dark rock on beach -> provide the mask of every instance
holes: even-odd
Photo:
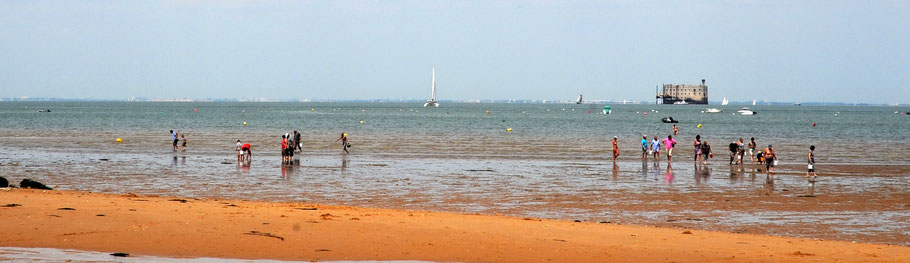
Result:
[[[39,182],[31,180],[32,179],[23,179],[20,184],[20,188],[28,188],[37,189],[48,190],[52,190],[51,188]]]
[[[8,180],[2,177],[0,177],[0,188],[2,188],[9,187],[9,183]]]

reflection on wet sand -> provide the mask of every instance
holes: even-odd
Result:
[[[16,180],[28,177],[54,182],[59,188],[106,192],[125,192],[192,197],[227,197],[296,202],[300,201],[361,206],[375,206],[377,201],[388,207],[471,213],[502,213],[507,215],[568,219],[606,220],[631,224],[664,225],[669,215],[685,214],[706,220],[698,223],[675,222],[671,225],[727,231],[746,229],[748,233],[786,233],[794,236],[908,244],[907,234],[901,231],[910,225],[904,205],[909,201],[905,190],[908,183],[901,174],[910,174],[910,169],[898,166],[871,167],[831,166],[830,173],[837,179],[808,187],[803,171],[797,174],[783,167],[764,190],[767,177],[752,165],[740,166],[708,165],[697,169],[689,162],[680,162],[671,166],[651,160],[650,166],[639,159],[620,160],[607,171],[603,161],[576,161],[572,162],[537,160],[398,158],[364,155],[341,156],[333,154],[307,156],[307,181],[294,178],[303,168],[277,166],[278,154],[268,155],[252,171],[250,162],[224,166],[226,159],[233,159],[234,154],[212,157],[187,152],[185,166],[170,153],[160,153],[153,156],[129,153],[113,155],[103,153],[75,154],[50,152],[39,155],[0,146],[0,150],[13,153],[0,160],[0,171]],[[713,169],[723,169],[736,177],[729,180],[709,180]],[[66,175],[53,175],[54,162],[43,159],[71,163],[63,167]],[[807,187],[814,193],[824,190],[825,196],[794,199],[805,193]],[[863,214],[864,222],[853,222],[843,211]],[[277,184],[263,182],[280,174],[285,180]],[[164,174],[160,177],[135,176],[137,169],[151,174]],[[697,176],[674,177],[676,172]],[[646,171],[650,175],[643,181],[640,173]],[[353,157],[365,165],[353,165]],[[751,216],[761,213],[773,214],[765,217]],[[30,160],[31,164],[25,165],[22,159]],[[603,180],[607,172],[612,179]],[[619,215],[611,211],[625,211]]]
[[[764,186],[764,194],[772,194],[774,190],[774,176],[769,174],[769,175],[766,176],[765,182],[763,186]]]
[[[642,159],[641,164],[641,170],[640,172],[643,179],[646,179],[648,174],[649,169],[647,161],[647,159]]]
[[[618,177],[619,169],[619,166],[615,163],[617,162],[613,162],[612,171],[612,177],[615,181]]]
[[[710,176],[711,170],[709,167],[704,167],[700,165],[698,165],[694,171],[695,184],[698,185],[702,185],[700,184],[706,183]]]
[[[288,179],[293,175],[299,170],[300,164],[299,160],[293,160],[289,163],[281,164],[281,178],[286,180]]]
[[[341,162],[340,171],[343,176],[348,166],[348,159],[347,155],[342,155]]]

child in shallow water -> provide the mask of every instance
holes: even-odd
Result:
[[[810,149],[810,150],[808,154],[808,168],[806,176],[809,177],[811,172],[811,177],[815,177],[817,176],[814,165],[815,165],[814,154],[815,146],[811,144]]]

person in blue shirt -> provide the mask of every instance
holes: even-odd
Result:
[[[648,143],[647,136],[645,135],[643,135],[643,139],[641,141],[642,159],[642,160],[646,160],[647,158],[649,148]]]
[[[653,154],[653,157],[655,160],[659,160],[660,148],[661,144],[660,140],[658,140],[657,136],[654,136],[654,138],[651,144],[652,149],[651,150]]]
[[[176,151],[178,150],[178,133],[173,130],[170,130],[171,136],[172,134],[173,146],[173,150]]]

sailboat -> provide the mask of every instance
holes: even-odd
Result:
[[[439,104],[436,99],[436,89],[435,72],[435,68],[433,68],[432,73],[432,79],[431,94],[431,98],[425,102],[424,107],[439,107]]]
[[[728,105],[729,101],[724,97],[722,101],[722,104],[720,105]]]
[[[576,102],[574,103],[577,104],[581,104],[583,103],[582,98],[582,94],[580,94]]]
[[[752,104],[753,106],[756,105],[756,101],[754,98]]]

